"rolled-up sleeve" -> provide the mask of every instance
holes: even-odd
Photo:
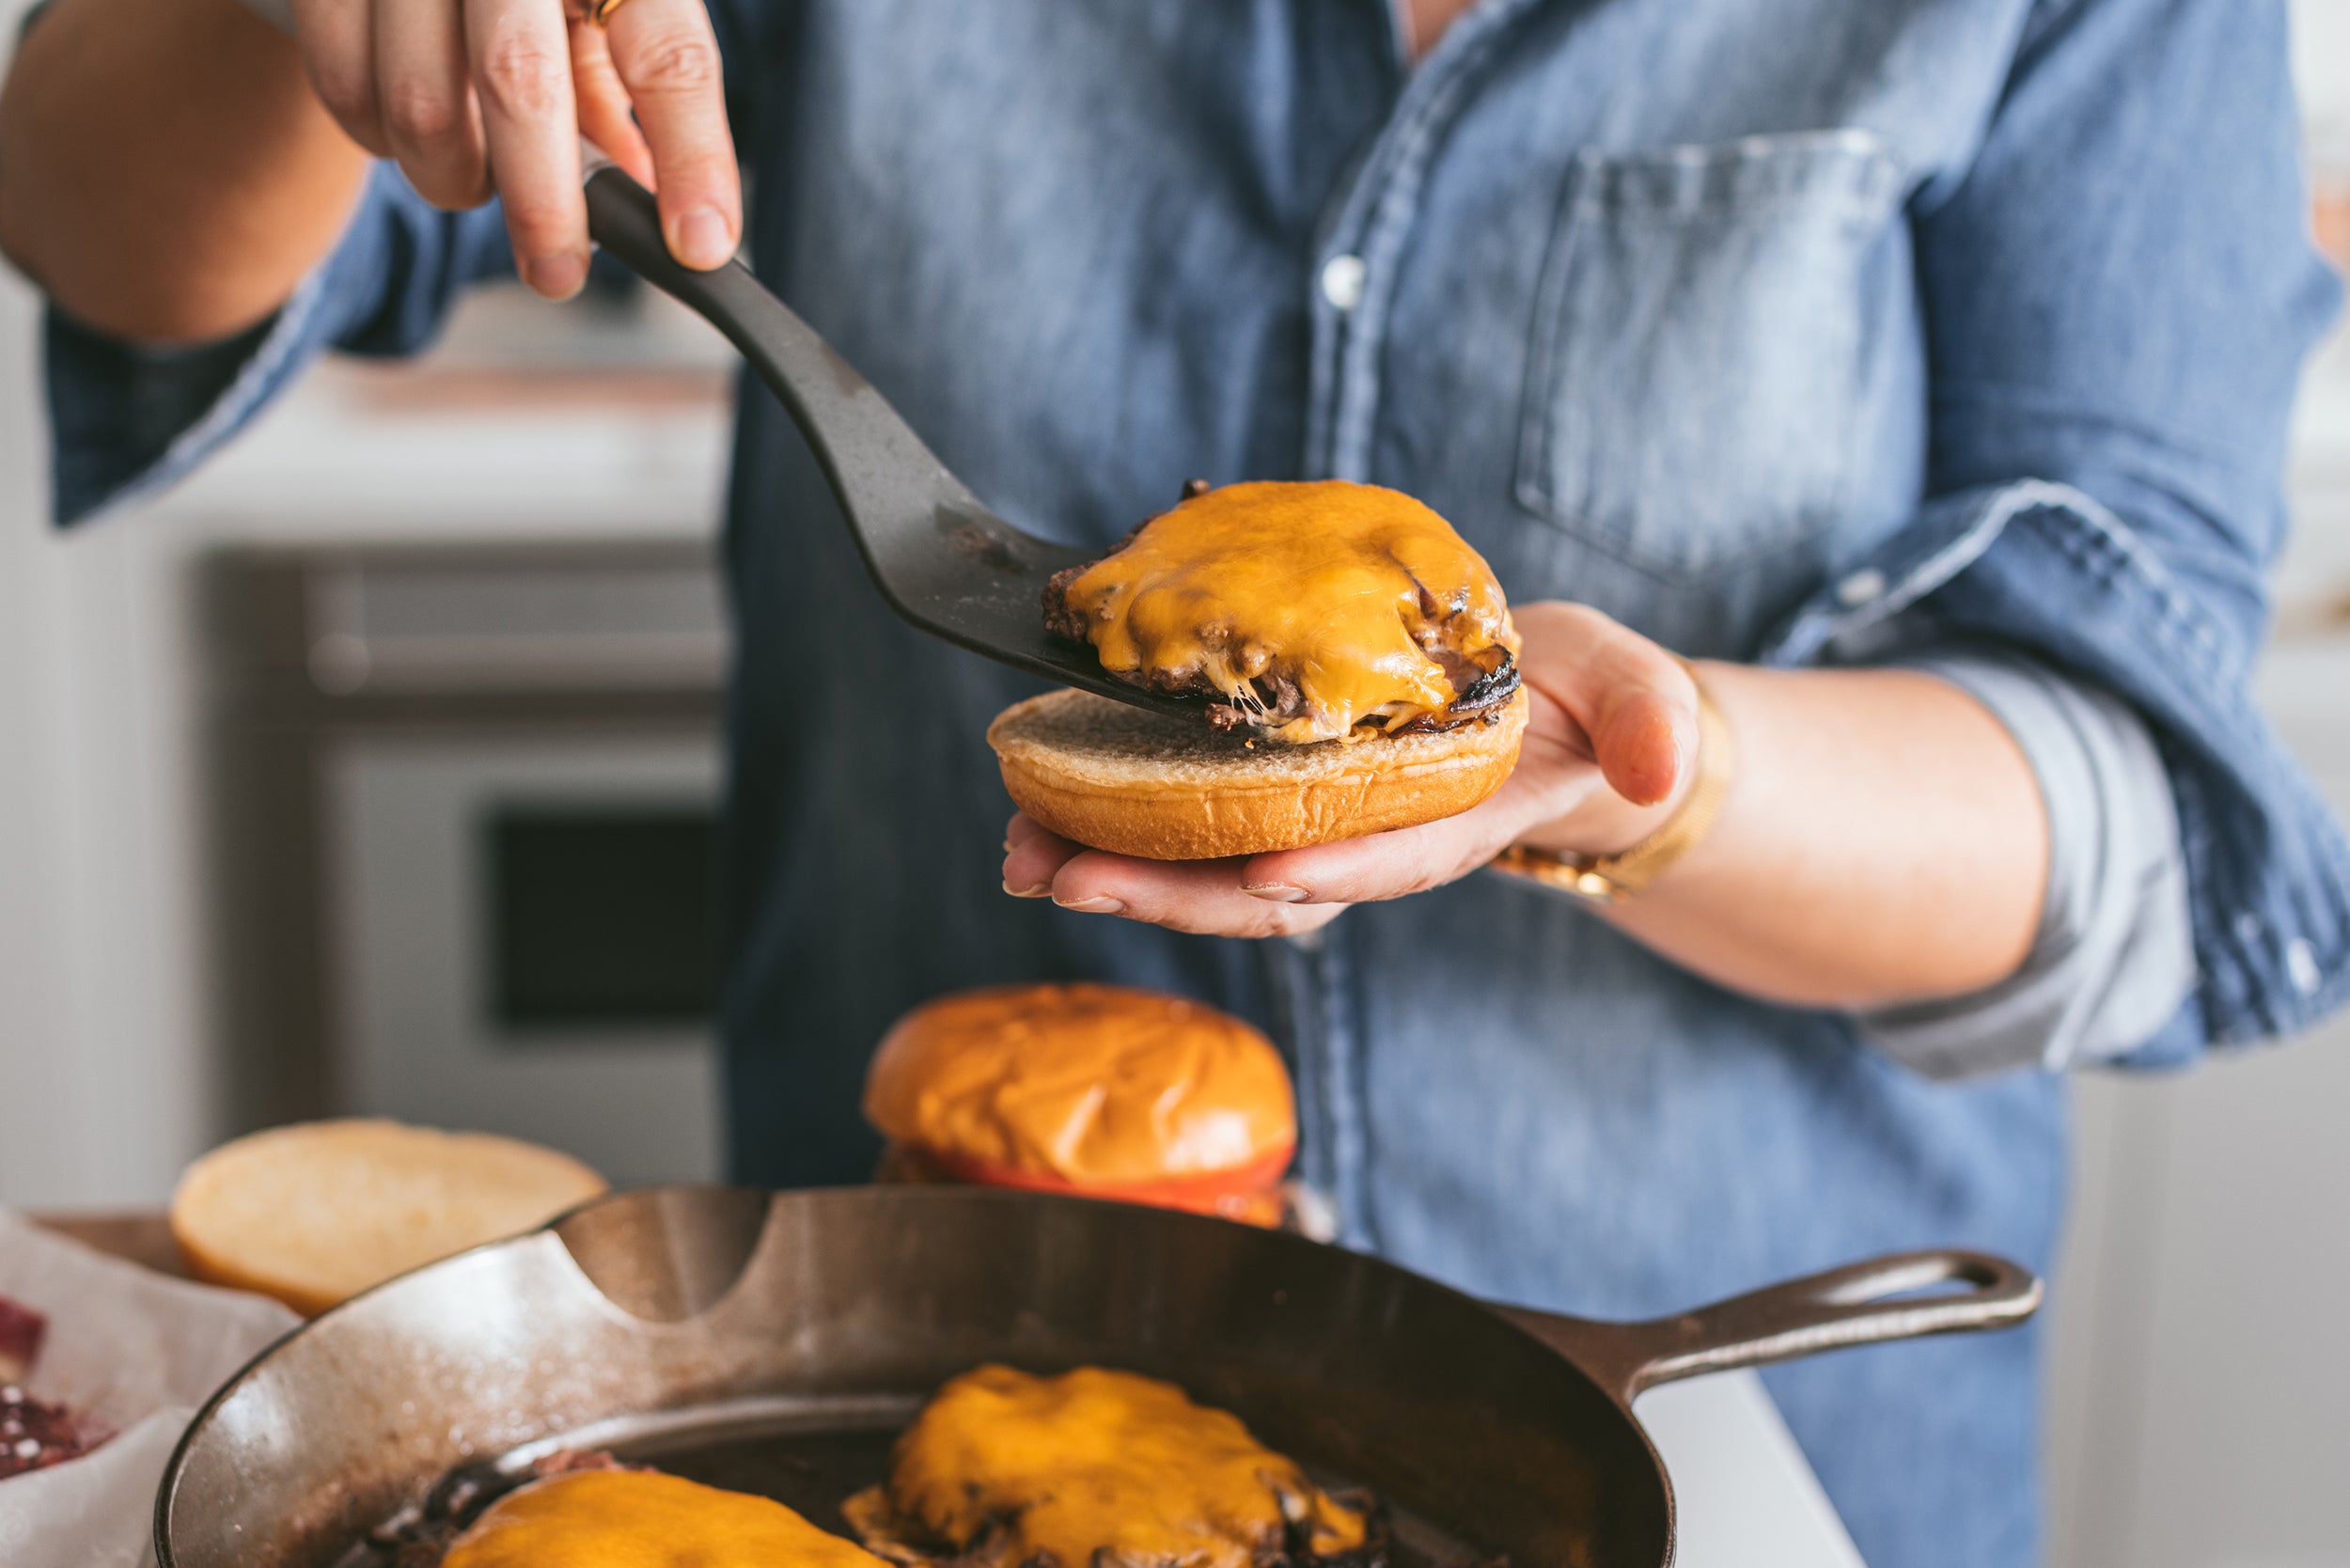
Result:
[[[432,340],[458,293],[469,283],[512,270],[497,208],[451,214],[435,210],[418,196],[392,165],[377,165],[337,245],[271,318],[244,334],[212,345],[161,348],[132,343],[90,329],[52,306],[45,326],[45,366],[53,444],[53,510],[61,525],[77,522],[171,485],[243,430],[320,354],[332,349],[374,356],[414,353]]]
[[[415,353],[435,338],[456,298],[468,285],[514,271],[501,208],[495,203],[461,213],[441,212],[418,196],[392,163],[377,165],[336,248],[270,319],[231,339],[203,346],[163,348],[134,344],[94,331],[52,307],[45,327],[45,368],[53,439],[53,513],[59,524],[73,524],[170,486],[240,432],[316,358],[330,350],[381,357]],[[728,115],[738,135],[754,133],[763,100],[761,72],[796,24],[796,0],[704,0],[725,66]]]
[[[2183,847],[2166,770],[2145,724],[2130,704],[2002,649],[1945,648],[1924,651],[1902,662],[1966,690],[2009,730],[2033,772],[2048,822],[2049,862],[2039,926],[2030,950],[2015,974],[1976,994],[1857,1014],[1863,1035],[1880,1048],[1928,1075],[1950,1079],[2020,1065],[2058,1069],[2125,1056],[2161,1028],[2192,992],[2195,968]]]
[[[2175,811],[2194,963],[2192,989],[2168,1016],[2106,1054],[2138,1066],[2186,1061],[2210,1045],[2278,1037],[2304,1028],[2350,995],[2350,854],[2332,817],[2251,700],[2248,681],[2266,629],[2265,571],[2284,530],[2280,472],[2299,366],[2335,310],[2340,286],[2309,246],[2282,0],[2044,0],[2031,14],[2008,87],[1968,166],[1918,195],[1912,212],[1932,368],[1929,496],[1913,522],[1844,568],[1768,642],[1766,663],[1883,663],[1925,637],[2002,647],[2123,702],[2143,725]]]

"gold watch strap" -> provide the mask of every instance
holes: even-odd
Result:
[[[1627,850],[1607,856],[1582,856],[1514,843],[1489,862],[1494,869],[1522,875],[1591,902],[1612,902],[1640,891],[1708,836],[1718,818],[1734,776],[1735,743],[1726,720],[1700,682],[1697,685],[1699,739],[1695,780],[1676,811],[1650,836]]]

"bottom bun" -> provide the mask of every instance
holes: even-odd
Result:
[[[1521,691],[1492,719],[1444,731],[1290,746],[1248,740],[1088,693],[1063,689],[1016,704],[997,716],[988,730],[1008,791],[1024,813],[1063,838],[1099,849],[1151,859],[1194,859],[1269,853],[1425,823],[1467,810],[1498,790],[1516,764],[1528,702]]]

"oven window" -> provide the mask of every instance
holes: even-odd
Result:
[[[669,805],[503,805],[493,809],[486,823],[490,950],[490,1009],[497,1025],[513,1031],[697,1023],[713,1012],[716,974],[714,815],[707,808]]]

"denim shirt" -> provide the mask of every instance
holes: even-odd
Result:
[[[1413,68],[1384,0],[713,0],[743,151],[758,177],[749,242],[760,274],[864,370],[990,505],[1034,532],[1104,546],[1198,478],[1339,476],[1400,487],[1453,519],[1514,598],[1588,601],[1684,653],[1788,665],[1883,660],[1924,638],[2002,648],[2131,704],[2167,768],[2187,870],[2197,983],[2128,1060],[2164,1064],[2304,1027],[2350,990],[2350,855],[2246,693],[2283,517],[2278,474],[2298,362],[2332,310],[2336,287],[2306,247],[2280,0],[1481,0]],[[1029,682],[896,624],[868,584],[812,462],[775,401],[744,390],[726,541],[740,647],[729,709],[733,957],[722,1004],[736,1173],[776,1184],[859,1179],[875,1150],[854,1109],[867,1052],[895,1014],[943,989],[1023,978],[1104,977],[1180,990],[1258,1018],[1289,1051],[1300,1086],[1304,1173],[1332,1199],[1342,1238],[1487,1295],[1603,1314],[1655,1314],[1877,1249],[1961,1243],[2049,1262],[2066,1179],[2062,1080],[2032,1070],[1937,1084],[1865,1044],[1851,1019],[1760,1004],[1687,976],[1550,893],[1494,875],[1347,914],[1312,943],[1216,942],[1004,899],[997,887],[1004,801],[982,729]],[[340,246],[274,320],[232,345],[158,354],[52,321],[59,511],[73,518],[184,473],[323,348],[400,353],[425,343],[458,288],[509,265],[493,213],[438,215],[383,170]],[[1773,1371],[1770,1386],[1865,1554],[1879,1565],[2017,1567],[2037,1554],[2035,1332],[1849,1352]]]

